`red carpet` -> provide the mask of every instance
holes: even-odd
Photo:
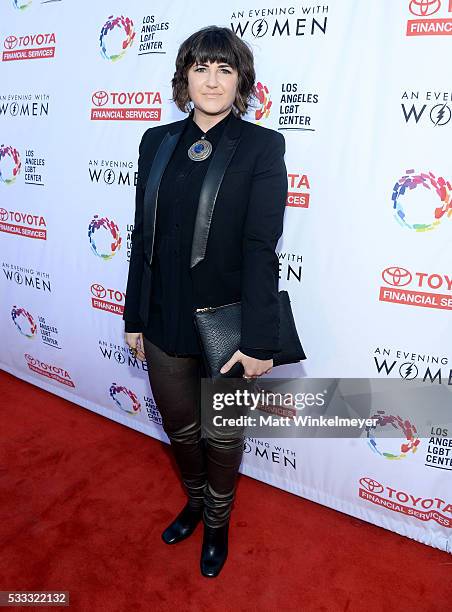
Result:
[[[185,497],[177,479],[167,445],[57,397],[0,370],[2,434],[0,472],[0,529],[1,567],[0,590],[69,590],[72,610],[97,611],[265,611],[378,611],[416,609],[429,612],[452,609],[452,557],[448,554],[241,475],[231,522],[229,557],[220,576],[211,580],[200,575],[198,567],[202,533],[201,525],[190,539],[169,548],[160,540],[160,533],[184,504]]]

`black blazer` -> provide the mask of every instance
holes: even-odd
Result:
[[[191,251],[190,271],[196,294],[203,297],[193,308],[214,306],[242,301],[241,347],[280,351],[278,295],[279,264],[275,249],[282,232],[288,185],[286,168],[284,160],[285,140],[281,133],[249,122],[233,115],[227,123],[211,159],[200,193]],[[158,190],[162,175],[188,118],[150,128],[144,133],[139,148],[138,173],[135,206],[135,216],[123,319],[135,325],[147,325],[151,282],[151,271]]]

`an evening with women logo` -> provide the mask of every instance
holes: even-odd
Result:
[[[48,118],[52,101],[50,94],[45,92],[28,92],[19,90],[15,91],[7,90],[5,86],[5,90],[0,90],[0,120],[5,119],[9,120],[14,119],[19,121],[26,120],[36,120]]]
[[[385,343],[374,348],[372,354],[372,360],[378,376],[394,377],[398,375],[402,380],[414,380],[424,382],[428,384],[437,381],[438,384],[446,384],[452,386],[452,369],[450,363],[450,359],[446,354],[438,355],[424,351],[409,350],[405,348],[393,346]]]
[[[308,40],[327,36],[330,9],[327,3],[314,3],[310,6],[302,4],[296,6],[283,3],[278,6],[270,9],[265,5],[250,8],[234,7],[233,12],[228,14],[227,19],[231,24],[231,28],[237,36],[258,39],[261,44],[266,39],[277,39],[283,41],[293,38],[302,38]]]

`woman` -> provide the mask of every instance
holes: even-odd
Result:
[[[188,117],[182,120],[148,129],[140,140],[135,217],[124,313],[126,341],[136,358],[147,361],[150,384],[188,496],[187,504],[161,535],[165,543],[172,544],[187,538],[203,518],[204,532],[200,563],[202,575],[212,577],[218,575],[227,557],[229,523],[237,476],[243,453],[243,438],[200,438],[200,378],[206,375],[193,317],[194,309],[242,301],[241,348],[223,365],[222,372],[254,379],[272,370],[274,352],[279,350],[278,261],[275,248],[282,231],[287,189],[287,173],[284,161],[285,141],[280,133],[240,119],[247,111],[254,92],[255,73],[252,53],[246,44],[229,29],[210,25],[191,35],[179,48],[172,85],[174,102]]]

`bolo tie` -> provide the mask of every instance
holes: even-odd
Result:
[[[204,134],[188,148],[188,156],[191,160],[196,161],[202,161],[209,157],[212,151],[212,144],[206,139],[206,135]]]

